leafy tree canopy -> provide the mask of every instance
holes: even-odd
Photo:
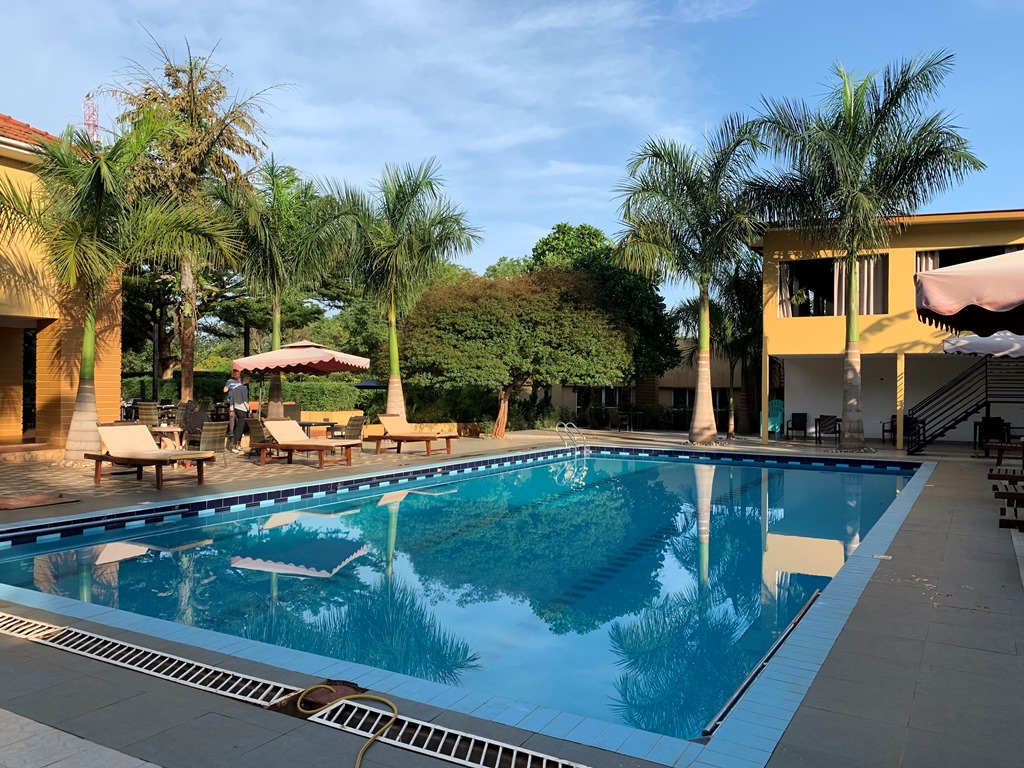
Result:
[[[630,364],[627,340],[601,305],[599,292],[592,278],[583,273],[544,272],[505,280],[472,279],[426,292],[403,324],[411,383],[447,388],[477,385],[499,390],[499,412],[494,434],[503,435],[508,397],[529,382],[548,385],[568,381],[594,387],[625,378]]]

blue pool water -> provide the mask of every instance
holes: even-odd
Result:
[[[817,588],[824,587],[897,494],[909,475],[890,472],[854,472],[592,457],[470,477],[454,482],[413,482],[397,491],[316,507],[276,504],[272,514],[241,519],[195,518],[76,540],[77,548],[54,551],[54,544],[15,546],[4,553],[0,567],[1,582],[376,667],[454,686],[681,738],[695,737]]]

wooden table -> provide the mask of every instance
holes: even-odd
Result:
[[[160,426],[150,426],[149,430],[157,440],[158,444],[163,448],[163,440],[170,440],[173,449],[181,449],[183,429],[181,427],[162,425]]]

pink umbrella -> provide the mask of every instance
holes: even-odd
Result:
[[[1024,334],[1024,249],[997,256],[915,274],[916,302],[918,316],[921,321],[955,332],[970,331],[980,336],[990,336],[999,331],[1009,331],[1015,334]]]
[[[233,360],[233,368],[240,371],[261,372],[286,372],[324,374],[333,372],[369,369],[370,363],[369,359],[328,349],[322,345],[307,341],[300,341],[286,345],[280,349]]]

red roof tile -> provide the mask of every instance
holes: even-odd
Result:
[[[33,127],[23,122],[14,119],[7,115],[0,113],[0,137],[6,138],[33,145],[38,144],[44,140],[55,140],[55,136]]]

